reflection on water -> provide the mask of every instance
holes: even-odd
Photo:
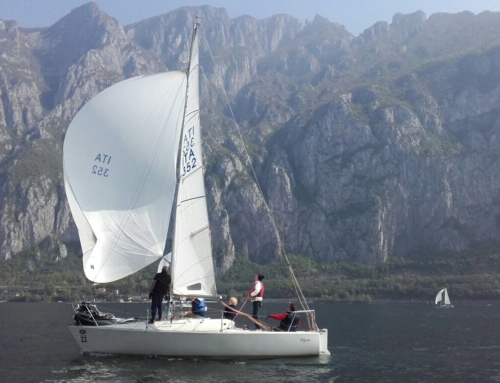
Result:
[[[66,304],[20,303],[0,303],[0,375],[5,382],[65,382],[69,383],[88,382],[167,382],[176,383],[201,381],[218,383],[239,382],[401,382],[500,382],[500,335],[498,329],[500,321],[500,305],[460,306],[447,310],[437,310],[427,305],[375,304],[316,304],[317,320],[320,325],[329,329],[329,348],[332,355],[309,358],[266,360],[238,360],[234,361],[198,360],[185,360],[177,358],[103,355],[82,355],[66,327],[71,322],[72,308]],[[120,316],[143,316],[147,305],[135,304],[103,304],[101,310]],[[284,311],[283,304],[263,304],[262,315]]]
[[[319,358],[294,360],[256,361],[225,361],[189,360],[155,357],[93,356],[83,356],[71,362],[69,366],[59,370],[52,371],[52,377],[44,381],[56,383],[70,382],[74,383],[85,382],[169,382],[173,383],[194,382],[198,381],[219,383],[228,382],[262,382],[266,381],[275,382],[328,382],[333,366],[317,363]]]

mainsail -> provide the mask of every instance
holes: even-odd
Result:
[[[137,77],[119,83],[103,91],[85,105],[70,124],[64,142],[64,181],[70,207],[78,229],[83,252],[83,264],[86,277],[95,282],[109,282],[123,278],[143,268],[162,257],[173,203],[176,180],[177,150],[181,132],[187,83],[185,71],[174,71],[154,75]]]
[[[191,51],[190,66],[188,73],[188,84],[185,117],[183,128],[180,152],[179,183],[177,195],[176,213],[172,257],[172,283],[174,295],[184,296],[211,297],[216,296],[216,288],[212,256],[210,232],[205,191],[203,170],[199,104],[199,57],[197,25],[195,25]]]

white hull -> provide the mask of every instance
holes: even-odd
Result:
[[[171,322],[165,321],[149,325],[145,322],[138,322],[105,326],[69,326],[70,331],[84,353],[98,352],[103,353],[135,355],[157,355],[175,357],[243,358],[265,358],[311,356],[323,354],[329,355],[327,344],[328,334],[326,329],[319,332],[280,332],[252,331],[234,328],[234,323],[228,320],[222,320],[223,329],[221,332],[221,319],[206,319],[182,319]]]

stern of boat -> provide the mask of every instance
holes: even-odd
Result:
[[[330,353],[328,350],[328,330],[326,329],[321,329],[319,332],[319,351],[320,355],[330,355]]]

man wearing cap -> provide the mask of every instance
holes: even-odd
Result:
[[[152,317],[150,319],[149,323],[153,324],[156,316],[157,310],[158,312],[160,322],[162,318],[162,301],[164,297],[167,299],[169,293],[171,280],[171,276],[167,272],[167,266],[163,266],[161,273],[157,273],[154,278],[153,282],[150,289],[149,297],[152,301],[151,310]]]
[[[248,295],[251,300],[253,304],[253,308],[252,317],[258,321],[259,321],[258,312],[261,307],[264,294],[264,285],[261,281],[266,277],[260,273],[255,276],[255,281],[253,285],[251,290]],[[261,327],[255,322],[255,328],[260,331]]]

